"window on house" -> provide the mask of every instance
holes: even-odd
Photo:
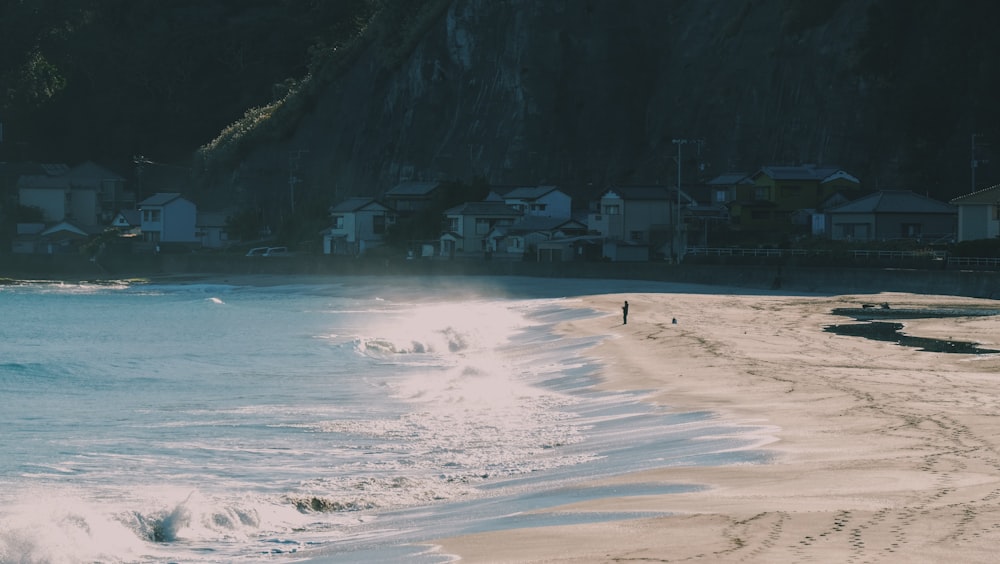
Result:
[[[343,229],[344,227],[344,217],[342,216],[335,216],[331,219],[333,219],[334,228],[337,229]]]
[[[604,205],[603,213],[607,215],[620,215],[620,206],[616,204]]]
[[[490,220],[483,218],[476,218],[476,235],[484,235],[488,233],[491,227]]]
[[[847,223],[841,225],[841,231],[845,239],[868,240],[869,236],[869,225],[865,223]]]
[[[716,190],[714,201],[718,203],[725,203],[728,199],[728,194],[727,190]]]
[[[629,236],[631,241],[642,241],[643,239],[643,232],[641,231],[630,231]]]
[[[916,238],[921,236],[921,224],[917,223],[906,223],[901,225],[901,236],[908,238]]]
[[[459,219],[454,217],[451,218],[449,218],[449,225],[448,230],[454,232],[459,232]]]
[[[757,186],[754,191],[754,199],[762,201],[770,200],[770,187],[766,186]]]
[[[533,211],[545,211],[547,206],[547,204],[541,203],[533,203],[535,204],[531,204],[530,209]]]

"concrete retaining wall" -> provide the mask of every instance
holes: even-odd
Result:
[[[79,279],[129,278],[168,275],[413,275],[438,276],[478,275],[495,276],[527,276],[600,279],[635,279],[735,287],[835,294],[893,292],[953,295],[1000,299],[1000,271],[933,270],[865,267],[861,268],[754,265],[673,265],[661,263],[540,263],[503,261],[379,260],[346,259],[323,256],[253,257],[193,254],[109,257],[96,264],[81,256],[0,255],[0,277],[24,278]]]

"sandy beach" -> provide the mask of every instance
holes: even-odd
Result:
[[[591,354],[607,365],[603,386],[614,390],[648,390],[648,400],[677,411],[709,410],[726,419],[760,428],[758,446],[774,456],[769,464],[714,467],[674,467],[622,476],[596,485],[619,483],[699,484],[705,489],[691,493],[599,499],[553,509],[566,512],[657,511],[670,516],[592,524],[500,531],[441,540],[439,551],[460,556],[463,562],[994,562],[1000,541],[1000,356],[939,353],[823,331],[829,325],[854,322],[849,318],[831,314],[832,309],[888,302],[893,309],[947,307],[1000,308],[1000,302],[959,297],[889,293],[864,295],[818,296],[760,295],[685,292],[588,296],[579,303],[608,315],[566,323],[562,329],[571,335],[609,335]],[[903,320],[906,335],[973,342],[1000,350],[1000,316]],[[631,307],[627,326],[622,324],[620,307],[627,298]]]

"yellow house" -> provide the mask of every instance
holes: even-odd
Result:
[[[746,231],[764,231],[778,233],[790,233],[796,231],[808,231],[808,223],[797,224],[796,219],[802,221],[803,215],[795,212],[819,209],[824,201],[841,191],[860,196],[860,181],[856,178],[838,167],[820,167],[813,165],[794,166],[766,166],[749,176],[750,182],[733,185],[734,200],[730,205],[730,214],[734,228]]]

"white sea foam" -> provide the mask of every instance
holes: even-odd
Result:
[[[252,287],[210,284],[75,288],[29,286],[4,289],[5,313],[18,322],[0,327],[5,356],[0,372],[0,550],[0,562],[251,561],[330,547],[355,550],[444,536],[477,527],[485,531],[502,516],[544,503],[544,491],[566,488],[583,479],[654,466],[739,460],[744,430],[698,414],[671,414],[642,403],[640,394],[601,394],[589,388],[597,369],[582,353],[596,341],[566,339],[550,332],[551,324],[594,313],[571,309],[559,298],[522,300],[486,298],[425,282],[367,280],[338,285]]]

